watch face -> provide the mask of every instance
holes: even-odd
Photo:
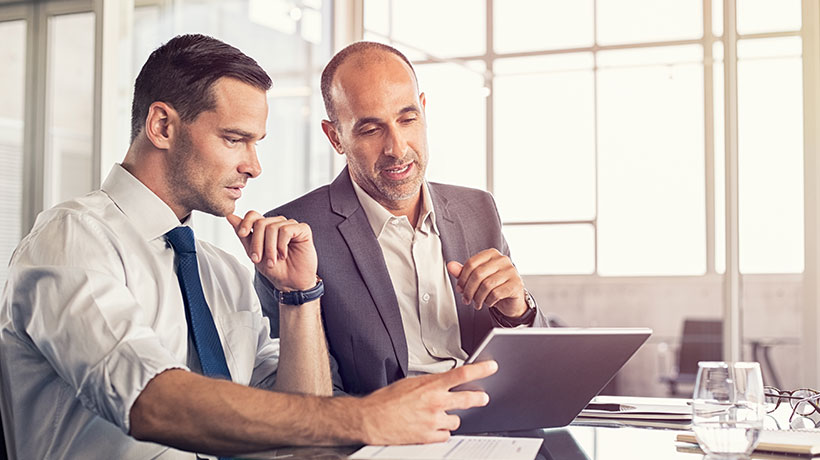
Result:
[[[525,291],[525,301],[528,307],[532,309],[536,309],[536,305],[534,299],[528,291]]]

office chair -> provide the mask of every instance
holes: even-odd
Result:
[[[669,396],[678,396],[679,386],[683,384],[694,384],[697,374],[699,361],[718,361],[722,360],[723,333],[722,320],[684,319],[681,341],[677,353],[677,371],[675,375],[661,377],[660,381],[668,385]]]

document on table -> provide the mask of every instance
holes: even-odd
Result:
[[[448,441],[440,443],[417,445],[393,446],[365,446],[351,455],[349,459],[366,460],[372,459],[433,460],[437,459],[460,460],[534,460],[544,439],[536,438],[497,437],[479,436],[452,436]]]
[[[632,419],[639,420],[661,420],[685,422],[691,421],[692,415],[690,400],[667,398],[631,397],[601,396],[596,396],[578,416],[582,418]]]

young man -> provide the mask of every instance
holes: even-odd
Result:
[[[322,121],[323,130],[336,151],[346,157],[347,166],[333,182],[271,212],[266,215],[284,215],[308,223],[315,233],[320,275],[328,288],[322,311],[331,354],[335,391],[364,395],[406,376],[442,372],[462,364],[492,327],[546,326],[547,322],[532,300],[511,260],[492,196],[480,190],[426,182],[424,176],[429,157],[426,133],[425,95],[420,93],[413,68],[405,56],[392,47],[372,42],[357,42],[340,51],[324,69],[321,86],[329,120]],[[272,320],[272,333],[278,334],[276,318],[280,315],[273,288],[264,276],[257,275],[256,285],[264,311]]]
[[[479,392],[448,392],[452,386],[494,373],[494,363],[464,368],[437,379],[419,379],[384,389],[366,398],[330,398],[331,381],[320,311],[321,288],[311,230],[306,224],[281,217],[264,218],[253,211],[241,218],[232,214],[246,181],[261,174],[255,144],[264,137],[270,79],[255,61],[228,45],[200,34],[176,37],[152,53],[136,81],[132,117],[132,143],[121,165],[115,165],[101,189],[43,212],[12,258],[9,278],[0,309],[0,366],[4,396],[3,420],[17,458],[195,458],[188,450],[220,455],[265,450],[277,445],[424,442],[446,439],[459,420],[444,411],[486,404],[487,396]],[[207,243],[195,240],[188,224],[193,209],[227,217],[261,276],[279,291],[281,342],[271,340],[247,271],[234,258]]]

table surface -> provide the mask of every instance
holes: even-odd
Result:
[[[535,437],[544,439],[536,459],[544,460],[702,460],[706,458],[696,445],[676,441],[677,434],[688,431],[687,425],[679,426],[674,422],[661,422],[656,426],[641,426],[629,425],[629,420],[577,419],[566,428],[534,430],[493,434],[500,436]],[[343,460],[362,446],[346,446],[332,448],[310,447],[292,447],[241,457],[251,459],[275,459],[300,460],[304,459]],[[766,453],[752,453],[751,460],[792,460],[809,458],[794,455]],[[625,403],[637,400],[647,400],[660,404],[682,400],[658,398],[616,398]],[[772,414],[784,420],[791,414],[787,404]],[[643,424],[651,422],[643,421],[638,423]]]
[[[700,460],[704,457],[694,446],[677,443],[675,439],[680,430],[624,426],[616,423],[606,424],[585,422],[580,420],[565,428],[504,433],[501,436],[539,437],[545,440],[536,458],[540,460],[657,460],[665,459]],[[331,448],[285,448],[245,457],[255,459],[276,459],[299,460],[305,459],[340,460],[358,450],[358,446]]]

